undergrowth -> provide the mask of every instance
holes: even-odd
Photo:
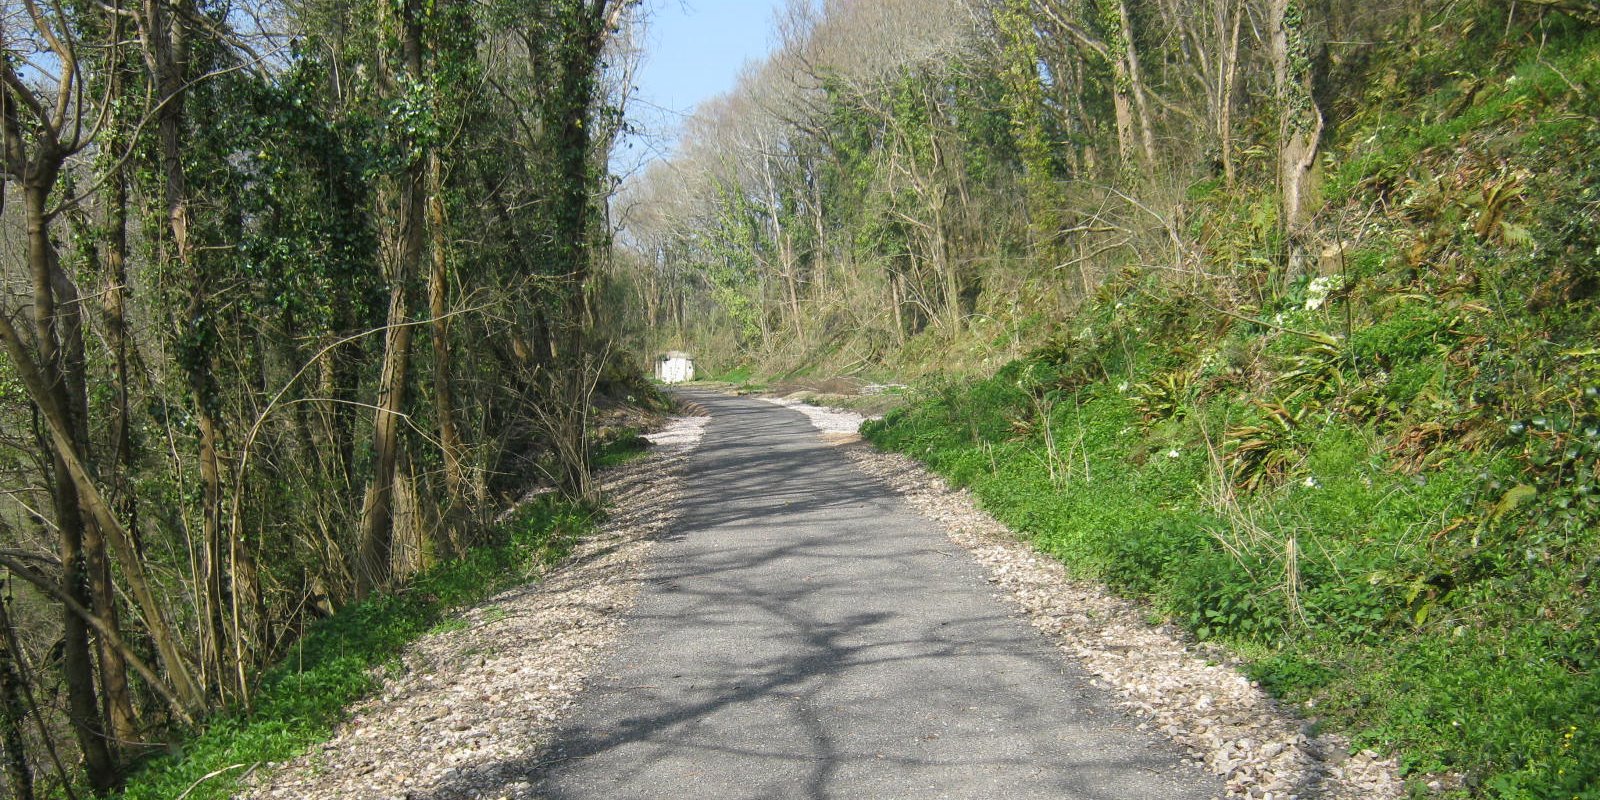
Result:
[[[1299,272],[1271,268],[1281,243],[1271,231],[1269,191],[1225,191],[1214,182],[1195,187],[1186,228],[1208,258],[1205,281],[1131,270],[1106,282],[1054,343],[978,382],[926,381],[908,407],[864,428],[872,442],[922,459],[1076,572],[1143,599],[1200,638],[1228,643],[1250,656],[1252,675],[1281,697],[1349,733],[1355,745],[1396,753],[1415,793],[1442,775],[1447,796],[1543,800],[1600,799],[1600,594],[1600,347],[1600,122],[1600,33],[1543,22],[1519,48],[1468,27],[1371,65],[1370,96],[1356,98],[1334,141],[1323,240],[1339,243]]]
[[[130,777],[123,796],[127,800],[168,800],[182,795],[193,800],[222,800],[238,789],[238,780],[258,765],[292,759],[312,745],[328,739],[350,705],[370,693],[380,683],[382,670],[396,662],[406,645],[433,630],[447,629],[453,611],[483,600],[532,577],[538,568],[561,559],[594,523],[596,513],[547,496],[525,504],[493,531],[492,544],[477,548],[461,558],[442,563],[418,575],[402,590],[375,596],[345,608],[311,627],[283,660],[263,677],[249,711],[237,710],[212,719],[203,731],[173,746],[171,752],[147,762]]]

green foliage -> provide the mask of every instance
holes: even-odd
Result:
[[[743,385],[751,381],[755,373],[753,367],[748,364],[739,364],[723,371],[708,375],[706,379],[739,385]]]
[[[651,443],[635,428],[621,428],[619,429],[608,429],[596,435],[593,442],[594,452],[591,458],[591,463],[597,470],[620,465],[636,459],[646,454]]]
[[[1600,105],[1600,32],[1548,9],[1479,1],[1399,13],[1396,6],[1362,6],[1354,22],[1340,5],[1289,3],[1290,63],[1292,119],[1283,118],[1259,53],[1242,44],[1229,174],[1207,149],[1216,108],[1158,66],[1184,60],[1155,36],[1141,4],[1094,2],[1056,9],[1099,47],[1066,38],[1027,1],[992,2],[984,55],[885,71],[870,88],[846,73],[824,76],[817,115],[784,139],[798,152],[789,192],[817,191],[816,287],[802,302],[845,304],[857,328],[886,317],[899,327],[883,349],[851,348],[867,337],[802,323],[812,351],[849,353],[851,369],[896,359],[910,370],[996,368],[987,380],[923,379],[906,408],[865,429],[876,443],[921,458],[1075,571],[1141,597],[1200,637],[1242,646],[1262,682],[1370,745],[1396,751],[1419,783],[1436,770],[1464,773],[1468,797],[1591,798],[1600,784],[1600,747],[1582,717],[1600,691],[1594,574],[1600,567],[1600,327]],[[749,222],[761,213],[722,197],[711,230],[749,255],[714,266],[739,274],[733,318],[775,340],[772,247]],[[1314,175],[1324,201],[1305,232],[1291,235],[1280,218],[1276,146],[1282,134],[1309,123],[1314,99],[1326,124]],[[1140,48],[1155,114],[1159,164],[1146,175],[1116,174],[1115,98],[1140,122],[1130,76],[1114,62]],[[962,324],[945,325],[933,264],[952,253],[963,269]],[[1018,361],[1023,320],[1048,342]],[[936,220],[956,236],[929,248]],[[760,368],[769,355],[752,346],[742,356]]]
[[[1280,484],[1296,466],[1300,450],[1299,437],[1309,412],[1309,407],[1294,408],[1282,399],[1255,403],[1253,420],[1227,430],[1225,442],[1228,454],[1228,462],[1233,480],[1240,491],[1252,492]]]
[[[1452,320],[1430,303],[1399,297],[1399,307],[1385,314],[1385,318],[1352,334],[1349,343],[1350,352],[1359,365],[1374,369],[1395,371],[1436,357],[1453,343]]]
[[[1455,147],[1487,132],[1502,135],[1514,129],[1522,135],[1505,139],[1535,151],[1552,136],[1571,129],[1575,120],[1564,115],[1570,102],[1583,110],[1594,101],[1575,89],[1600,80],[1600,69],[1593,57],[1600,30],[1568,30],[1552,19],[1565,45],[1553,51],[1537,49],[1509,50],[1499,44],[1494,22],[1467,19],[1463,35],[1437,38],[1430,44],[1438,49],[1417,60],[1396,57],[1389,60],[1397,71],[1410,64],[1410,74],[1389,74],[1375,81],[1347,140],[1358,144],[1345,153],[1325,190],[1332,204],[1339,205],[1363,190],[1387,193],[1430,166],[1422,154]],[[1396,118],[1383,112],[1403,99],[1417,112],[1414,116]],[[1443,84],[1417,94],[1418,83]],[[1374,137],[1358,129],[1364,124],[1372,125]],[[1507,70],[1506,57],[1522,59]]]
[[[1156,422],[1180,418],[1186,410],[1193,390],[1194,373],[1179,369],[1160,373],[1149,382],[1140,384],[1133,389],[1137,392],[1136,401],[1140,411],[1147,422]]]
[[[535,569],[565,556],[579,536],[593,526],[594,513],[547,497],[520,506],[495,532],[496,543],[474,550],[462,558],[442,563],[416,576],[404,589],[363,600],[311,626],[284,658],[263,677],[252,709],[229,712],[209,722],[205,729],[183,743],[175,753],[150,760],[131,776],[122,797],[128,800],[168,800],[195,786],[188,798],[220,800],[232,796],[245,769],[259,762],[289,760],[330,736],[350,705],[377,686],[375,669],[392,662],[409,643],[448,622],[451,613],[529,578]],[[223,774],[197,785],[202,777],[220,769]]]
[[[1065,364],[1111,355],[1080,344],[1045,351],[976,383],[931,382],[920,387],[911,405],[863,428],[874,443],[916,456],[977,495],[988,510],[1075,569],[1149,601],[1200,637],[1251,646],[1253,675],[1290,700],[1315,700],[1318,713],[1352,727],[1360,745],[1399,749],[1409,771],[1463,770],[1486,797],[1577,797],[1594,784],[1600,748],[1575,709],[1592,708],[1600,687],[1595,671],[1596,626],[1591,602],[1571,603],[1572,587],[1600,563],[1593,535],[1579,532],[1576,520],[1596,517],[1575,487],[1564,504],[1555,497],[1577,479],[1595,480],[1589,448],[1569,449],[1588,433],[1554,417],[1525,422],[1506,435],[1522,449],[1492,462],[1468,449],[1422,477],[1397,473],[1385,443],[1351,418],[1329,424],[1317,401],[1280,401],[1238,407],[1227,397],[1151,390],[1175,373],[1153,352],[1133,363],[1133,371],[1152,375],[1136,398],[1105,382],[1061,384]],[[1389,364],[1438,361],[1449,348],[1447,323],[1439,314],[1414,312],[1360,330],[1357,357]],[[1042,413],[1051,413],[1056,438],[1077,442],[1073,467],[1054,483],[1046,477]],[[1479,468],[1542,483],[1520,503],[1504,501],[1505,481],[1480,489]],[[1251,421],[1237,425],[1214,465],[1205,451],[1206,432],[1239,415]],[[1183,406],[1150,419],[1151,394]],[[1346,358],[1332,366],[1352,384],[1363,378]],[[1058,398],[1051,406],[1027,402],[1041,392]],[[1572,419],[1588,419],[1593,413],[1581,401]],[[1483,521],[1450,522],[1465,511]]]
[[[1600,174],[1600,132],[1590,127],[1540,143],[1537,156],[1542,162],[1558,165],[1544,176],[1543,202],[1538,205],[1538,253],[1532,260],[1537,269],[1549,276],[1562,301],[1592,299],[1600,289],[1600,182],[1594,177]],[[1590,104],[1600,109],[1600,101]]]

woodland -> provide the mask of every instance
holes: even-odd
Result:
[[[872,442],[926,462],[1071,571],[1148,602],[1151,616],[1229,650],[1253,677],[1319,725],[1348,733],[1354,746],[1396,755],[1416,796],[1600,799],[1600,600],[1594,585],[1600,565],[1600,160],[1600,6],[1590,0],[838,0],[788,5],[770,58],[749,66],[732,92],[695,110],[674,153],[624,182],[612,210],[619,223],[609,291],[622,293],[621,335],[640,349],[689,349],[709,371],[754,388],[814,386],[831,402],[853,402],[851,386],[897,396],[901,407],[863,430]]]
[[[190,739],[271,720],[284,747],[362,690],[366,663],[348,663],[366,639],[391,637],[420,618],[401,613],[421,590],[447,595],[451,581],[478,584],[494,562],[465,556],[512,539],[547,536],[591,507],[594,394],[642,382],[616,370],[591,302],[605,231],[606,155],[621,126],[619,85],[626,67],[625,0],[214,3],[201,0],[20,0],[0,10],[0,134],[0,254],[0,747],[5,797],[174,796],[195,785],[159,777],[201,747]],[[346,608],[360,611],[322,669],[302,634],[313,622]],[[555,488],[544,517],[495,526],[493,517],[534,484]],[[287,676],[266,670],[293,652],[302,668]]]
[[[1400,761],[1417,796],[1600,799],[1600,599],[1600,348],[1600,4],[1577,0],[795,0],[779,15],[773,53],[688,119],[674,151],[630,176],[610,175],[611,151],[626,131],[638,7],[632,0],[240,0],[7,0],[0,9],[0,652],[0,785],[11,797],[225,798],[246,766],[289,759],[326,734],[402,643],[440,622],[439,609],[528,576],[561,553],[599,512],[591,471],[631,444],[595,420],[608,404],[656,404],[640,369],[657,349],[689,349],[705,370],[750,382],[827,378],[888,384],[903,406],[864,431],[872,442],[919,457],[1075,573],[1149,602],[1150,615],[1227,649],[1287,704]],[[551,490],[504,515],[533,486]]]

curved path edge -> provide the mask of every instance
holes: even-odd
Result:
[[[451,622],[407,647],[398,669],[386,670],[378,693],[358,705],[330,740],[291,762],[267,765],[238,797],[248,800],[396,800],[400,798],[507,800],[531,797],[531,786],[514,766],[546,747],[557,724],[568,712],[593,669],[625,627],[625,613],[634,602],[656,536],[670,528],[682,503],[684,469],[707,421],[704,416],[673,417],[661,430],[646,436],[656,445],[647,456],[599,474],[609,516],[597,531],[577,544],[570,556],[532,582],[507,591],[458,614]]]
[[[979,566],[885,484],[867,478],[836,445],[852,437],[821,435],[803,415],[756,400],[686,392],[708,408],[713,418],[689,468],[685,511],[659,547],[629,625],[546,753],[527,763],[536,796],[552,800],[650,798],[1048,798],[1064,800],[1201,800],[1222,795],[1224,783],[1166,739],[1117,707],[1114,697],[1034,631],[1023,616],[995,593]]]

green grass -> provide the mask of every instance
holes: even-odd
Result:
[[[742,385],[752,380],[755,373],[754,367],[749,364],[740,364],[714,374],[701,375],[698,380],[727,383],[738,385]]]
[[[123,796],[127,800],[169,800],[194,787],[187,797],[197,800],[218,800],[232,796],[239,778],[257,763],[285,761],[328,739],[350,705],[370,693],[378,685],[374,670],[394,663],[406,645],[431,631],[448,631],[456,625],[451,613],[531,578],[536,567],[561,559],[594,521],[595,513],[548,498],[526,504],[494,532],[495,544],[475,549],[463,558],[442,563],[416,576],[404,589],[361,601],[312,626],[283,661],[266,673],[257,690],[253,710],[226,713],[210,720],[204,729],[174,747],[172,753],[146,762],[130,777]],[[202,782],[203,777],[219,770],[223,773]]]
[[[1298,467],[1274,488],[1238,497],[1237,509],[1210,499],[1229,478],[1216,473],[1206,444],[1244,411],[1226,398],[1190,404],[1183,418],[1146,424],[1131,393],[1103,380],[1040,403],[1029,377],[1050,367],[1034,361],[1035,371],[1020,363],[976,384],[926,387],[911,406],[864,430],[881,447],[915,455],[960,486],[971,487],[986,509],[1082,576],[1101,579],[1124,593],[1149,599],[1160,614],[1252,656],[1252,675],[1292,702],[1316,699],[1319,713],[1354,734],[1356,744],[1399,752],[1410,774],[1462,770],[1481,796],[1512,798],[1600,798],[1600,743],[1590,713],[1600,705],[1600,681],[1591,669],[1573,669],[1564,638],[1583,635],[1542,618],[1541,608],[1570,603],[1559,578],[1528,590],[1529,568],[1513,563],[1474,577],[1454,560],[1466,542],[1440,544],[1441,529],[1468,509],[1482,462],[1468,454],[1415,477],[1395,472],[1371,430],[1327,419],[1297,432]]]
[[[1376,88],[1362,114],[1350,123],[1349,139],[1360,143],[1347,149],[1341,162],[1330,176],[1324,193],[1331,205],[1341,205],[1367,186],[1396,183],[1429,163],[1422,156],[1427,151],[1468,145],[1470,139],[1501,139],[1530,152],[1574,129],[1588,127],[1581,110],[1572,114],[1562,104],[1580,96],[1574,87],[1600,85],[1600,31],[1574,32],[1556,48],[1529,48],[1508,68],[1498,69],[1499,56],[1468,43],[1436,42],[1446,63],[1423,60],[1413,70],[1432,82],[1449,75],[1454,80],[1421,98],[1406,95],[1415,88],[1402,85]],[[1471,102],[1461,105],[1467,91],[1474,92]]]
[[[638,429],[624,428],[610,432],[602,441],[598,442],[591,457],[591,466],[596,469],[603,469],[618,466],[645,456],[649,448],[649,443]]]

